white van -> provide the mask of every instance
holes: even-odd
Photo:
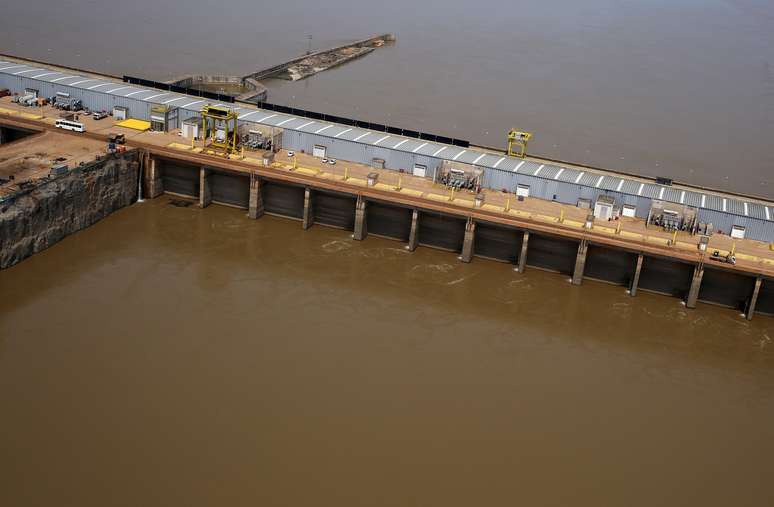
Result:
[[[69,120],[57,119],[55,125],[57,128],[61,128],[67,130],[78,132],[85,132],[85,126],[81,123]]]

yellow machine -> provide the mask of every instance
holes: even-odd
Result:
[[[202,120],[202,136],[204,140],[204,150],[210,149],[221,152],[226,156],[236,152],[238,135],[237,128],[237,113],[230,109],[218,106],[207,105],[201,110]]]
[[[514,156],[523,158],[525,156],[528,142],[532,138],[533,134],[528,132],[524,132],[511,129],[508,133],[508,156]],[[514,151],[514,148],[518,148],[518,151]]]

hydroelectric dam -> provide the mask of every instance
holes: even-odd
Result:
[[[0,88],[9,90],[0,100],[0,156],[27,142],[31,154],[44,135],[53,146],[82,143],[91,159],[64,159],[55,167],[36,166],[14,174],[0,166],[0,226],[4,232],[2,247],[9,265],[54,243],[59,236],[86,226],[134,200],[170,194],[205,208],[212,204],[243,208],[250,220],[268,213],[300,222],[302,229],[324,225],[352,231],[353,241],[373,235],[403,242],[410,252],[423,246],[448,251],[462,262],[496,261],[514,264],[514,277],[530,267],[559,273],[577,286],[587,279],[620,285],[633,296],[645,290],[683,299],[689,309],[701,302],[738,309],[748,320],[756,313],[774,315],[774,202],[677,183],[529,156],[516,156],[442,136],[265,103],[254,105],[170,85],[126,77],[117,77],[0,55]],[[71,220],[72,226],[40,242],[32,225],[73,212],[73,202],[85,203],[97,193],[104,199],[98,214],[88,209],[88,220]],[[220,128],[234,142],[222,152],[207,144]],[[53,202],[44,213],[28,203],[44,193]],[[70,178],[60,201],[55,203],[62,178]],[[212,111],[225,115],[208,124]]]

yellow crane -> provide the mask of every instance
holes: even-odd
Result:
[[[221,151],[227,156],[232,153],[236,152],[237,144],[237,122],[238,114],[231,109],[218,106],[213,106],[208,104],[203,107],[201,112],[202,120],[202,134],[205,144],[204,149],[211,148],[216,151]]]
[[[530,139],[532,138],[533,134],[529,132],[519,131],[512,129],[508,133],[508,150],[507,152],[509,156],[514,156],[522,158],[526,155],[527,146]],[[514,148],[518,148],[515,152]]]

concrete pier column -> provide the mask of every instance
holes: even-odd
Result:
[[[313,196],[313,190],[309,187],[305,187],[304,200],[303,219],[302,226],[304,230],[308,229],[313,225],[314,221]]]
[[[644,257],[641,252],[638,256],[634,275],[632,279],[629,295],[632,297],[636,295],[639,283],[640,276]]]
[[[749,301],[746,309],[745,316],[747,320],[751,320],[753,317],[758,297],[763,281],[762,277],[758,276],[756,280],[752,294]]]
[[[163,194],[164,190],[163,183],[161,176],[161,169],[160,165],[155,158],[150,155],[147,151],[145,155],[143,175],[145,180],[145,186],[147,190],[145,193],[146,198],[155,198]]]
[[[586,259],[588,247],[588,242],[585,238],[579,242],[578,248],[574,270],[572,280],[572,284],[577,285],[581,285],[585,268]]]
[[[355,210],[355,219],[353,239],[361,241],[367,236],[367,227],[366,210],[367,204],[365,199],[360,195],[358,195]]]
[[[518,259],[518,272],[523,273],[526,267],[526,262],[528,250],[528,244],[530,235],[529,231],[524,231],[523,236],[522,242],[521,249]]]
[[[408,244],[407,249],[412,252],[416,250],[418,244],[419,222],[420,218],[420,214],[419,210],[414,209],[412,215],[412,219],[409,240]]]
[[[211,188],[209,180],[210,170],[201,167],[200,172],[200,176],[199,180],[200,184],[199,201],[199,208],[205,208],[212,202]]]
[[[248,217],[252,219],[256,219],[262,216],[264,212],[263,198],[262,191],[262,186],[260,178],[255,174],[251,174],[250,179],[249,202]]]
[[[704,267],[703,263],[700,263],[695,266],[694,270],[690,289],[686,301],[686,308],[695,308],[699,293],[704,272]]]
[[[468,263],[471,262],[473,256],[476,224],[472,217],[469,217],[466,223],[461,258],[462,262]]]

